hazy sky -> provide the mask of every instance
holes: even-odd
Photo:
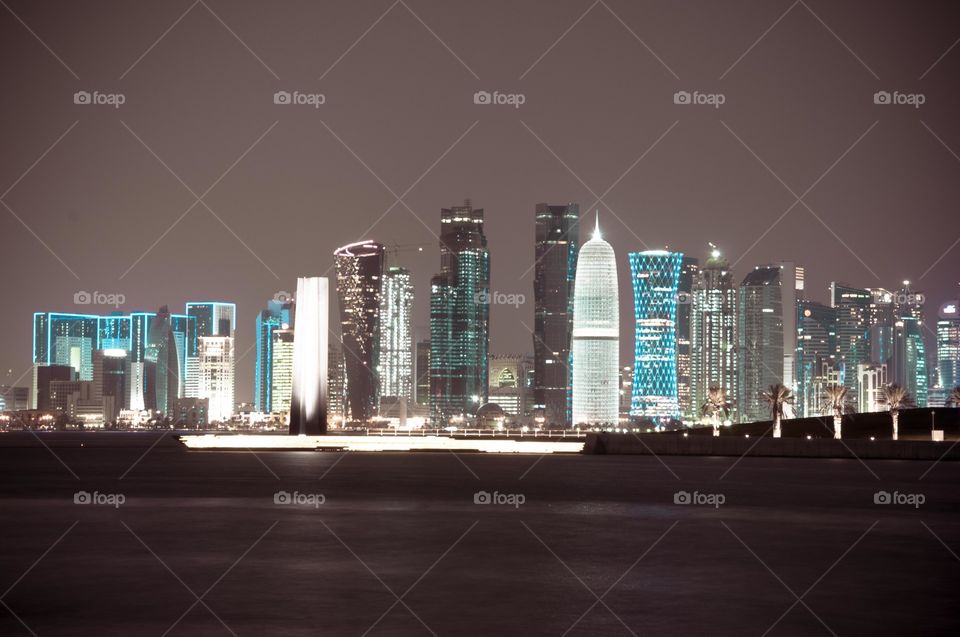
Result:
[[[0,381],[10,383],[30,368],[32,311],[110,311],[72,302],[77,290],[124,294],[124,311],[169,305],[176,312],[189,300],[235,300],[238,310],[238,400],[252,398],[254,315],[277,290],[295,290],[296,276],[330,274],[335,247],[364,237],[408,247],[389,256],[415,273],[417,328],[426,333],[429,277],[439,268],[439,210],[468,198],[485,209],[494,291],[527,295],[526,304],[491,309],[491,353],[531,352],[534,211],[537,201],[595,207],[620,262],[622,359],[628,362],[633,343],[627,251],[666,246],[703,258],[711,240],[734,262],[737,279],[756,264],[789,259],[807,266],[808,297],[825,301],[830,280],[888,288],[909,277],[927,296],[927,314],[960,292],[960,229],[956,223],[960,189],[960,7],[954,2],[643,1],[460,2],[419,0],[321,3],[304,1],[57,2],[5,0],[0,10],[3,81],[0,168],[0,258],[6,282],[0,329]],[[523,105],[474,104],[476,91],[523,94]],[[324,104],[274,104],[276,91],[324,96]],[[74,104],[76,91],[99,92],[99,99],[123,104]],[[675,104],[677,90],[720,104]],[[877,91],[920,104],[874,104]]]

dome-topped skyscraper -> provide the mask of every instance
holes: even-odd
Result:
[[[616,258],[612,247],[602,239],[597,218],[596,229],[591,239],[580,248],[575,279],[572,349],[572,422],[576,425],[592,425],[617,424],[619,414],[619,308]]]

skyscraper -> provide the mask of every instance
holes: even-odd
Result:
[[[893,341],[891,362],[889,372],[893,382],[902,385],[912,397],[917,407],[926,407],[929,388],[924,333],[923,294],[914,292],[910,286],[909,281],[904,281],[904,287],[895,294]]]
[[[858,384],[858,365],[870,363],[870,314],[875,302],[874,293],[867,289],[861,289],[833,281],[830,287],[831,303],[836,315],[837,364],[840,370],[843,383],[852,395],[856,395]]]
[[[295,322],[292,395],[290,414],[290,435],[325,435],[327,428],[327,407],[328,371],[327,367],[328,345],[328,279],[323,277],[306,277],[298,279],[296,298],[297,303]]]
[[[736,322],[737,308],[737,290],[733,282],[733,274],[727,261],[714,247],[709,258],[697,274],[688,306],[690,314],[691,382],[691,392],[690,409],[683,413],[688,418],[699,420],[701,407],[706,402],[710,388],[718,387],[725,391],[728,399],[734,406],[732,411],[736,412],[738,360]],[[678,317],[682,306],[678,306]]]
[[[634,303],[635,333],[634,379],[630,414],[663,421],[680,417],[677,387],[677,346],[676,341],[677,301],[683,254],[664,250],[650,250],[629,254]]]
[[[380,321],[380,334],[378,370],[380,382],[380,395],[394,401],[404,398],[409,402],[413,402],[413,368],[412,318],[414,291],[409,270],[399,267],[389,267],[384,274],[381,289],[382,303]]]
[[[196,357],[187,356],[187,397],[207,398],[209,402],[209,417],[211,421],[226,420],[233,415],[235,407],[235,345],[236,307],[234,303],[216,302],[188,302],[186,306],[187,314],[195,319],[198,346]]]
[[[533,337],[534,357],[534,405],[543,409],[548,423],[567,424],[570,420],[570,385],[571,381],[570,348],[573,325],[573,293],[576,273],[577,257],[580,249],[579,230],[579,204],[553,205],[538,203],[535,209],[536,224],[534,293],[535,309]]]
[[[577,425],[616,425],[619,419],[619,307],[616,258],[612,247],[601,236],[598,219],[592,239],[581,246],[578,259],[574,295],[574,319],[572,339],[572,424]]]
[[[150,322],[148,341],[144,355],[146,386],[145,394],[147,403],[144,408],[155,410],[169,417],[176,400],[179,396],[180,380],[180,364],[173,332],[170,313],[167,306],[162,306]]]
[[[343,246],[334,252],[337,275],[337,289],[340,312],[341,333],[346,371],[347,403],[349,419],[353,421],[366,422],[376,415],[379,402],[379,384],[377,374],[378,352],[380,343],[381,289],[384,266],[384,248],[382,244],[367,240]]]
[[[271,374],[268,398],[269,412],[274,413],[280,413],[289,412],[292,394],[293,372],[294,329],[274,329],[271,334],[271,342],[270,355],[271,359],[270,370]]]
[[[416,360],[415,366],[416,386],[416,401],[418,405],[429,407],[430,403],[430,343],[429,339],[416,341]]]
[[[677,298],[676,341],[677,387],[678,402],[680,414],[686,416],[694,416],[700,407],[694,404],[692,388],[692,337],[691,333],[692,325],[692,296],[693,288],[699,272],[699,260],[685,255],[682,259]]]
[[[430,317],[431,346],[430,367],[431,417],[435,425],[444,425],[453,416],[469,413],[486,402],[488,389],[489,303],[490,259],[483,227],[484,219],[483,209],[474,209],[469,199],[463,205],[441,210],[441,231],[440,235],[441,269],[431,280]]]
[[[941,305],[937,325],[937,366],[938,386],[949,392],[960,384],[960,301],[954,300]]]
[[[745,276],[741,284],[738,298],[739,372],[739,396],[737,401],[742,420],[749,421],[767,420],[770,411],[760,395],[772,384],[781,383],[792,391],[796,390],[794,379],[794,359],[797,343],[797,301],[803,297],[804,269],[790,262],[759,266]]]
[[[804,300],[798,303],[796,368],[795,372],[796,384],[796,409],[799,416],[808,417],[823,415],[823,396],[827,387],[833,380],[840,381],[840,367],[836,364],[837,352],[837,309],[814,301]],[[855,376],[860,377],[859,370]],[[850,392],[851,398],[856,394]]]
[[[274,411],[272,403],[272,387],[274,356],[273,346],[275,341],[273,337],[274,332],[278,330],[288,330],[292,325],[293,300],[277,298],[268,301],[267,309],[259,312],[256,318],[255,332],[256,336],[256,350],[254,400],[255,409],[260,412],[270,412]]]

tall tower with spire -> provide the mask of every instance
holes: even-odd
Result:
[[[601,238],[598,215],[592,238],[583,245],[579,252],[574,289],[574,310],[572,344],[572,421],[574,425],[594,425],[617,424],[619,413],[619,308],[616,259],[613,248]]]

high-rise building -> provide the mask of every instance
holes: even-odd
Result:
[[[346,374],[343,350],[338,342],[330,342],[328,349],[328,399],[327,420],[339,428],[346,421]]]
[[[939,319],[937,323],[937,385],[948,393],[960,384],[960,301],[954,300],[942,304],[939,311]]]
[[[843,382],[853,396],[857,391],[858,376],[856,372],[858,365],[871,363],[870,340],[870,316],[879,312],[875,302],[876,298],[871,290],[852,287],[841,283],[832,282],[830,287],[831,303],[836,315],[837,364],[840,369]]]
[[[483,209],[475,209],[468,198],[463,205],[442,209],[440,241],[441,261],[440,273],[431,278],[430,319],[430,373],[431,417],[435,425],[445,425],[450,418],[470,413],[486,401],[488,388],[489,308],[490,259],[483,227],[484,217]]]
[[[379,383],[377,375],[378,353],[380,342],[381,290],[384,266],[384,248],[382,244],[368,240],[347,245],[337,249],[334,253],[337,276],[337,290],[340,309],[341,334],[347,378],[347,403],[349,420],[361,422],[369,421],[376,415],[379,402]]]
[[[271,361],[270,368],[271,374],[268,398],[269,412],[274,413],[284,413],[289,412],[292,395],[294,339],[294,329],[277,329],[272,331],[271,338],[270,357]]]
[[[267,309],[259,312],[256,318],[255,332],[256,336],[256,354],[254,388],[254,404],[257,411],[267,413],[278,411],[286,411],[286,409],[275,410],[272,404],[273,389],[272,391],[273,367],[276,358],[273,346],[275,342],[273,335],[277,330],[289,330],[292,326],[293,301],[289,299],[282,299],[276,298],[268,301]],[[285,401],[289,406],[289,395]]]
[[[692,379],[692,311],[693,289],[699,273],[699,259],[683,255],[678,286],[676,310],[676,354],[677,376],[677,392],[679,411],[682,416],[693,416],[698,409],[693,400]]]
[[[798,304],[796,366],[795,374],[796,382],[796,399],[795,406],[798,416],[807,417],[822,415],[822,400],[826,385],[834,378],[839,385],[841,379],[840,366],[836,365],[837,349],[837,308],[802,299]]]
[[[416,362],[415,366],[416,386],[416,401],[418,405],[430,407],[430,343],[429,339],[416,341]]]
[[[0,403],[2,403],[0,410],[13,411],[26,410],[31,408],[30,395],[30,388],[23,386],[12,386],[4,384],[0,386]]]
[[[762,393],[772,384],[781,383],[792,391],[796,390],[794,379],[794,358],[797,345],[797,301],[803,298],[804,269],[790,262],[759,266],[747,274],[741,283],[738,298],[738,339],[740,348],[738,370],[739,395],[737,402],[742,421],[756,421],[769,419],[768,405],[762,400]]]
[[[889,371],[894,383],[902,385],[912,396],[917,407],[927,407],[927,399],[929,386],[924,329],[923,294],[912,290],[909,281],[903,281],[903,287],[895,294],[894,315],[893,344],[891,362]]]
[[[327,367],[329,318],[328,313],[328,279],[323,277],[306,277],[298,279],[296,298],[297,303],[294,333],[293,388],[288,432],[292,435],[320,435],[326,433],[327,425],[328,371]]]
[[[709,257],[695,278],[687,309],[689,313],[691,360],[690,369],[691,398],[689,408],[681,413],[693,421],[699,421],[701,407],[706,402],[711,388],[718,387],[725,391],[728,399],[733,405],[731,416],[737,411],[738,356],[736,322],[737,312],[737,291],[729,264],[714,247]],[[678,319],[680,315],[681,304],[678,308]],[[681,294],[680,301],[685,300]]]
[[[221,422],[229,420],[235,412],[234,381],[234,341],[232,337],[224,336],[201,336],[200,340],[199,357],[199,378],[198,389],[199,397],[208,399],[208,412],[210,420],[214,422]]]
[[[490,369],[489,374],[490,381],[488,402],[498,404],[505,414],[516,417],[527,415],[531,409],[530,401],[531,397],[526,382],[528,371],[533,365],[532,357],[521,355],[490,355],[489,360]]]
[[[51,387],[53,383],[78,380],[76,371],[69,365],[50,364],[35,367],[35,390],[34,394],[35,408],[42,411],[48,411],[54,408],[53,404]]]
[[[381,289],[380,339],[378,370],[381,400],[385,397],[392,402],[396,402],[403,398],[412,403],[414,392],[414,371],[412,329],[412,319],[414,290],[409,269],[398,267],[390,267],[384,272]]]
[[[613,248],[602,238],[598,220],[592,238],[581,246],[578,258],[574,295],[574,321],[571,350],[572,354],[572,425],[616,425],[619,421],[619,306],[616,257]]]
[[[662,421],[678,418],[680,414],[677,388],[676,333],[678,289],[683,259],[683,253],[662,250],[650,250],[629,254],[633,290],[635,325],[634,370],[631,415]]]
[[[150,322],[147,345],[144,356],[146,386],[145,391],[146,409],[155,410],[168,417],[179,395],[180,383],[180,361],[173,332],[170,313],[167,306],[162,306]]]
[[[562,425],[570,422],[570,385],[571,381],[570,348],[573,325],[574,286],[578,253],[580,249],[579,230],[579,204],[555,205],[540,202],[536,207],[534,299],[535,307],[533,338],[534,356],[534,403],[537,408],[543,408],[546,422]]]
[[[34,313],[33,334],[33,361],[35,365],[65,365],[73,368],[78,376],[79,380],[92,380],[93,375],[92,354],[98,344],[98,317],[94,315],[55,313]]]
[[[209,402],[209,418],[213,421],[232,415],[234,410],[235,380],[234,374],[235,362],[235,349],[236,307],[234,303],[218,302],[187,302],[186,307],[187,316],[193,317],[195,327],[196,355],[190,355],[188,343],[187,364],[186,397],[208,398]],[[203,352],[203,338],[228,338],[230,343],[210,341],[206,343],[207,351]],[[218,395],[209,393],[215,389]]]

